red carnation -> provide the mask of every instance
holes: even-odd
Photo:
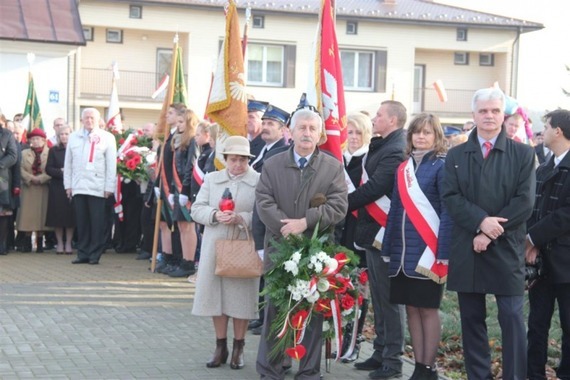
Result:
[[[128,160],[127,159],[126,165],[127,169],[133,171],[135,170],[137,166],[136,162],[132,159]]]
[[[361,272],[358,279],[360,284],[365,285],[368,283],[368,272],[369,271],[365,270]]]
[[[141,156],[139,154],[135,154],[132,158],[133,161],[135,161],[136,165],[140,164],[142,160]]]
[[[126,139],[122,138],[120,139],[119,140],[119,144],[121,145],[126,141],[124,140]]]
[[[353,309],[351,308],[353,308],[355,304],[355,300],[354,299],[351,295],[347,294],[345,294],[341,299],[340,303],[343,310]]]

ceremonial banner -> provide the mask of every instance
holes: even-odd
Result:
[[[115,61],[113,64],[113,71],[112,88],[109,106],[107,114],[106,123],[106,129],[110,131],[116,130],[114,131],[122,132],[123,129],[119,104],[118,97],[116,82],[119,78],[118,64]]]
[[[242,48],[238,15],[235,2],[230,0],[226,15],[226,28],[225,37],[221,47],[213,80],[206,112],[209,118],[220,125],[220,130],[218,134],[216,145],[216,166],[219,170],[224,167],[224,161],[221,153],[224,147],[225,141],[229,136],[239,135],[245,137],[247,133],[247,99]]]
[[[23,126],[26,127],[26,120],[27,122],[27,130],[28,132],[36,128],[44,129],[43,122],[39,105],[35,89],[33,77],[31,71],[29,73],[29,79],[28,92],[27,96],[26,103],[23,115]]]
[[[325,142],[321,144],[320,148],[330,152],[342,162],[342,151],[347,139],[346,121],[346,113],[341,58],[337,43],[334,10],[331,4],[331,0],[322,0],[319,21],[313,55],[310,63],[309,86],[307,93],[309,103],[315,106],[319,111],[325,123]]]

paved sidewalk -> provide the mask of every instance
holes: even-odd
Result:
[[[148,262],[134,260],[135,254],[104,254],[99,265],[71,265],[72,256],[58,256],[53,253],[12,253],[7,256],[0,256],[0,379],[257,379],[255,360],[259,338],[250,334],[246,337],[245,368],[241,370],[231,370],[228,365],[209,370],[204,363],[210,359],[215,343],[211,320],[190,315],[195,286],[184,279],[173,279],[163,275],[149,273]],[[325,379],[367,379],[368,372],[356,371],[350,364],[333,363],[331,372],[323,374]],[[405,363],[403,380],[410,376],[413,369],[411,364]],[[367,358],[371,352],[371,345],[366,343],[361,358]]]

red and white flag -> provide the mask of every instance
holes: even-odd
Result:
[[[123,128],[122,123],[119,104],[118,97],[116,82],[119,78],[118,64],[115,61],[113,64],[113,71],[112,88],[109,106],[107,114],[106,123],[106,128],[109,130],[115,130],[121,132]]]
[[[310,62],[309,85],[307,92],[308,102],[317,108],[323,117],[325,124],[326,140],[319,148],[330,152],[342,162],[342,151],[347,139],[346,121],[346,112],[342,71],[341,58],[337,43],[334,10],[331,4],[331,0],[321,0],[320,16],[314,48],[314,53]]]
[[[155,91],[151,96],[152,100],[156,98],[163,92],[168,88],[169,80],[169,76],[168,74],[164,74],[164,75]]]

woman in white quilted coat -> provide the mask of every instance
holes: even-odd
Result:
[[[233,136],[226,139],[223,154],[226,161],[226,170],[208,173],[193,205],[191,211],[194,220],[198,223],[205,225],[202,241],[201,255],[196,284],[196,290],[192,312],[195,315],[212,317],[216,335],[216,347],[213,358],[207,363],[207,367],[214,368],[226,363],[229,355],[227,344],[227,334],[229,319],[233,318],[234,338],[230,365],[232,369],[240,369],[244,367],[243,354],[244,339],[249,320],[257,318],[259,278],[251,279],[223,278],[215,275],[215,242],[219,239],[229,239],[234,230],[244,233],[239,226],[245,224],[251,233],[251,221],[255,197],[255,189],[260,175],[248,166],[250,155],[248,139],[240,136]],[[235,205],[234,211],[220,211],[218,205],[226,188],[230,189]]]

